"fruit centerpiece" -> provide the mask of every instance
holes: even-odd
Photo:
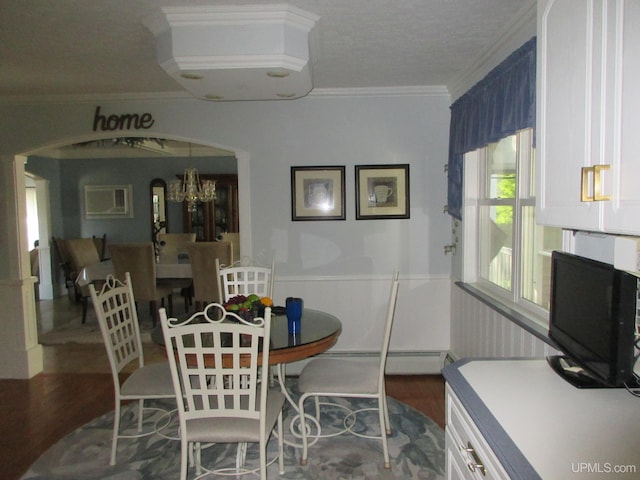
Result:
[[[250,321],[257,317],[264,317],[264,308],[274,306],[270,297],[261,297],[255,294],[251,294],[247,296],[241,294],[232,297],[223,305],[227,311],[235,313],[245,320]]]

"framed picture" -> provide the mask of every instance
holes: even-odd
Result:
[[[321,220],[345,220],[345,166],[315,166],[313,167],[291,167],[291,187],[292,221]]]
[[[396,165],[355,165],[356,197],[356,220],[381,219],[406,219],[410,218],[409,164],[400,164]]]

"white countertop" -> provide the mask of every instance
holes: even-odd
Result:
[[[455,367],[462,377],[445,376],[494,450],[510,446],[518,449],[542,479],[565,479],[574,477],[582,479],[623,478],[640,478],[640,398],[634,397],[624,389],[578,389],[559,377],[543,359],[517,360],[484,360],[459,362]],[[635,473],[617,474],[606,472],[617,467],[635,468]],[[499,426],[492,425],[491,416]]]

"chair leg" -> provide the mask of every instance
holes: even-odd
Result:
[[[187,462],[188,456],[189,444],[184,437],[181,440],[181,459],[180,476],[180,480],[187,480],[187,472],[188,466]]]
[[[386,428],[387,435],[391,435],[391,428],[389,416],[388,405],[387,401],[386,392],[383,396],[383,404],[385,416],[385,430]]]
[[[201,456],[202,450],[202,446],[200,442],[198,442],[193,445],[194,455],[194,460],[196,471],[196,475],[199,475],[198,476],[202,474],[202,461]]]
[[[81,303],[83,298],[83,297],[79,288],[75,282],[73,283],[74,293],[76,303]]]
[[[82,323],[83,325],[86,321],[87,312],[88,304],[88,298],[86,297],[81,297],[82,311]]]
[[[315,414],[315,418],[319,421],[320,421],[320,399],[317,395],[315,398],[314,396],[315,404],[315,410],[316,410]]]
[[[117,446],[119,430],[120,421],[121,409],[120,401],[118,400],[115,405],[114,420],[113,433],[111,454],[110,461],[110,465],[115,465],[116,460]]]
[[[302,442],[302,453],[300,461],[301,466],[307,466],[308,444],[307,431],[305,418],[304,401],[306,400],[307,396],[303,394],[300,397],[298,405],[298,410],[300,417],[300,431]]]
[[[138,401],[138,432],[142,432],[143,421],[144,401],[145,400],[141,399],[139,400]]]
[[[152,327],[156,328],[155,327],[157,322],[158,315],[157,302],[154,300],[149,302],[150,308],[150,312],[152,319]]]
[[[246,458],[247,447],[247,443],[245,442],[241,442],[237,444],[236,461],[236,470],[239,470],[244,467]]]
[[[387,440],[387,421],[386,417],[388,417],[386,410],[386,401],[381,396],[378,400],[378,406],[380,426],[380,432],[383,449],[384,465],[384,469],[391,469]]]
[[[185,313],[189,313],[189,309],[193,302],[193,285],[189,285],[191,286],[183,288],[181,290],[181,295],[183,296]]]
[[[284,444],[283,423],[282,412],[279,413],[278,420],[278,438],[279,472],[281,475],[285,473],[284,466]]]

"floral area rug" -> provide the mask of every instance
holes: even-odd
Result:
[[[388,440],[392,469],[383,469],[382,442],[347,434],[319,440],[309,448],[308,466],[299,466],[300,450],[285,444],[285,474],[279,475],[277,460],[268,467],[268,478],[273,479],[315,479],[332,480],[355,479],[405,479],[435,480],[444,478],[444,431],[430,418],[402,403],[389,398],[388,402],[392,427],[392,433]],[[113,411],[94,420],[62,439],[41,456],[24,476],[22,480],[69,480],[74,479],[95,480],[173,480],[179,478],[180,460],[180,442],[154,434],[140,439],[119,439],[116,466],[109,465],[113,417]],[[235,467],[236,444],[216,444],[202,449],[202,465],[212,468]],[[372,435],[380,434],[377,412],[361,412],[357,417],[356,432]],[[320,419],[324,434],[342,428],[343,408],[328,407]],[[332,399],[346,408],[356,409],[374,406],[369,400]],[[245,468],[255,468],[259,465],[257,445],[250,444],[247,449]],[[134,404],[126,405],[122,424],[135,431]],[[277,440],[272,436],[268,445],[268,460],[273,460],[277,454]],[[177,436],[177,419],[173,418],[170,425],[163,431],[168,436]],[[288,405],[285,417],[285,430],[295,412]],[[150,412],[148,426],[161,419],[161,413]],[[170,409],[174,407],[170,402],[147,402],[154,406]],[[239,479],[255,479],[257,475],[248,474],[231,477]],[[296,379],[287,379],[287,386],[294,391]],[[188,479],[196,478],[195,468],[189,467]],[[205,479],[228,478],[216,475],[207,475]],[[295,441],[288,429],[284,438]],[[295,390],[291,396],[297,397]]]

